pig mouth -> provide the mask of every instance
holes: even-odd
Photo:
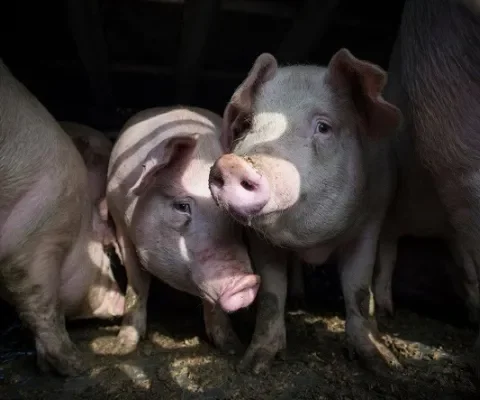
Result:
[[[237,311],[252,304],[256,297],[260,284],[260,276],[251,274],[244,277],[237,281],[234,286],[230,287],[222,293],[218,300],[218,303],[224,312],[231,313]]]

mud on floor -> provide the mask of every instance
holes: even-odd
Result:
[[[455,359],[473,342],[476,333],[472,330],[458,328],[405,311],[398,311],[394,321],[384,328],[385,339],[404,364],[405,370],[384,377],[374,376],[359,367],[356,361],[348,361],[344,347],[344,319],[337,315],[320,315],[314,312],[290,311],[287,316],[289,353],[286,361],[276,361],[269,373],[260,376],[235,371],[237,356],[224,356],[209,345],[203,336],[200,308],[193,313],[181,313],[169,316],[160,323],[149,323],[149,336],[134,354],[123,356],[107,353],[119,326],[91,324],[70,327],[72,338],[85,353],[92,355],[93,368],[89,376],[65,379],[52,376],[42,376],[35,370],[32,344],[21,338],[29,335],[17,326],[4,333],[0,339],[3,344],[2,359],[0,366],[0,399],[137,399],[261,399],[352,399],[433,399],[479,399],[467,373]],[[235,324],[252,328],[250,314],[247,321],[240,318]]]

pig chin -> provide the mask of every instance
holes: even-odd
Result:
[[[200,285],[199,286],[202,297],[214,305],[219,305],[224,312],[231,313],[247,307],[251,305],[255,299],[260,285],[260,277],[253,274],[246,274],[244,275],[224,278],[222,279],[207,281]]]

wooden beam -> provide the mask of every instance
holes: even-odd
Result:
[[[277,17],[280,18],[291,18],[294,8],[290,5],[280,2],[274,4],[270,1],[258,0],[222,0],[221,7],[223,11],[234,12],[239,12],[247,14],[253,14]],[[185,0],[141,0],[145,2],[181,5],[185,4]]]
[[[114,103],[109,73],[106,42],[103,31],[101,18],[98,4],[98,0],[68,0],[68,13],[69,23],[73,37],[77,47],[78,54],[88,76],[90,84],[94,105],[100,112],[114,108]]]
[[[122,74],[122,73],[157,76],[161,79],[174,76],[176,72],[174,67],[161,66],[148,64],[129,64],[117,62],[112,62],[110,65],[110,71],[113,72]],[[203,70],[199,72],[199,77],[206,79],[231,80],[240,82],[245,76],[245,72],[234,72],[218,70]],[[68,60],[46,60],[40,61],[40,65],[48,69],[57,70],[74,70],[79,68],[79,64]]]
[[[177,64],[176,83],[176,102],[186,104],[191,102],[194,98],[196,86],[203,59],[205,45],[216,15],[220,8],[220,0],[185,0],[180,48]]]
[[[292,63],[305,61],[305,59],[311,51],[315,44],[319,42],[331,23],[332,23],[332,15],[341,0],[305,0],[305,4],[297,18],[295,20],[292,27],[284,39],[275,55],[280,63]]]

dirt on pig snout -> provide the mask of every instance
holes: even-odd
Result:
[[[405,369],[383,376],[374,376],[349,359],[345,350],[343,306],[336,271],[330,266],[315,271],[307,280],[308,311],[289,309],[286,319],[287,325],[288,355],[285,361],[276,361],[270,372],[259,375],[237,372],[235,367],[240,357],[223,355],[208,344],[203,330],[202,309],[198,300],[181,294],[155,281],[151,292],[161,294],[151,301],[149,307],[148,338],[142,342],[136,352],[128,355],[111,354],[109,350],[118,330],[118,324],[96,322],[78,322],[69,324],[69,331],[74,341],[91,360],[93,367],[89,376],[67,379],[38,373],[35,367],[34,348],[30,335],[16,321],[13,311],[2,308],[2,320],[0,324],[0,399],[138,399],[218,399],[283,399],[414,399],[479,399],[479,395],[471,381],[469,373],[455,357],[467,351],[475,339],[475,328],[447,316],[462,314],[455,308],[443,311],[444,320],[430,318],[399,307],[394,320],[381,327],[386,341],[403,363]],[[233,316],[234,326],[246,344],[253,330],[254,308]],[[423,291],[427,289],[423,280],[417,279],[415,290],[410,291],[410,301],[420,306]],[[445,298],[452,295],[446,288],[439,288]],[[397,282],[401,282],[403,277],[397,275]],[[418,268],[420,260],[411,268]],[[437,268],[435,262],[431,262],[432,268]]]

